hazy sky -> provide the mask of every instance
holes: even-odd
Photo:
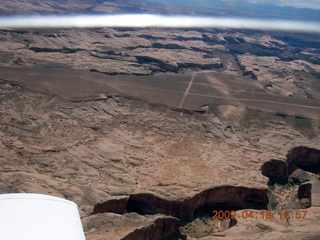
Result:
[[[302,8],[309,8],[320,9],[320,0],[246,0],[252,2],[257,2],[257,3],[261,2],[265,2],[267,3],[281,5],[297,7]],[[230,0],[232,1],[234,0]]]
[[[320,9],[320,0],[221,0],[221,1],[226,3],[226,4],[231,6],[237,4],[237,3],[246,2],[254,4],[267,4],[279,6],[291,6],[301,8],[305,8]],[[197,5],[201,6],[218,4],[216,0],[174,0],[176,1],[170,0],[143,0],[141,1],[163,3],[168,5],[171,4],[187,5],[191,5],[191,4],[195,6]]]
[[[315,22],[306,22],[277,20],[271,20],[239,18],[194,17],[190,16],[169,16],[145,14],[121,14],[119,15],[95,15],[63,16],[48,16],[10,17],[0,18],[0,28],[47,28],[64,27],[68,28],[79,27],[171,27],[188,28],[192,27],[199,28],[205,27],[222,28],[242,29],[271,30],[307,32],[320,32],[320,25]]]
[[[281,5],[310,6],[315,6],[320,9],[320,0],[216,0],[135,0],[140,3],[136,6],[141,6],[141,2],[148,3],[162,3],[162,6],[151,4],[137,14],[130,8],[124,10],[124,12],[129,14],[113,15],[100,14],[88,12],[83,15],[74,15],[70,14],[51,16],[46,14],[37,17],[33,16],[13,16],[0,18],[0,28],[26,28],[30,27],[35,28],[58,27],[200,27],[227,28],[244,29],[294,31],[304,32],[305,31],[320,32],[320,10],[303,9],[290,7],[284,7]],[[174,12],[179,8],[165,7],[170,5],[180,6],[184,11]],[[126,1],[121,1],[120,6],[126,6]],[[159,6],[160,11],[153,11],[155,6]],[[102,4],[103,1],[93,0],[91,1]],[[188,10],[184,9],[182,6],[186,6]],[[203,9],[195,12],[195,9]],[[261,5],[262,3],[269,5]]]

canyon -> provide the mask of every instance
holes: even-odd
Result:
[[[69,28],[63,29],[0,29],[0,193],[41,193],[61,197],[77,203],[87,240],[112,239],[136,240],[175,239],[318,239],[320,215],[320,57],[319,33],[306,33],[197,28],[170,29],[162,28]],[[92,12],[122,13],[129,9],[144,11],[147,5],[137,2],[127,5],[123,1],[113,2],[81,3],[54,1],[38,4],[31,1],[21,1],[21,8],[9,9],[11,1],[3,1],[0,5],[2,15],[52,13],[56,14]],[[238,217],[213,219],[213,211],[235,211]],[[170,12],[180,13],[181,9],[171,7]],[[166,9],[158,7],[149,11],[161,12]],[[273,217],[265,218],[268,210]],[[285,212],[291,217],[282,217]],[[195,15],[198,10],[190,11]]]

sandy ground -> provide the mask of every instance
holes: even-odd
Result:
[[[107,29],[79,30],[54,30],[47,32],[33,32],[1,31],[0,108],[0,193],[29,192],[49,194],[72,200],[78,204],[87,239],[161,239],[180,231],[176,239],[282,239],[317,239],[319,235],[319,175],[301,172],[312,184],[312,204],[305,219],[296,219],[295,211],[289,220],[280,221],[278,208],[273,219],[237,219],[236,223],[226,220],[212,221],[212,208],[221,203],[226,209],[236,203],[245,206],[253,206],[256,198],[261,200],[259,193],[270,191],[272,201],[278,201],[278,206],[294,211],[301,204],[297,198],[298,185],[268,186],[269,179],[261,174],[261,166],[271,159],[284,160],[290,148],[303,145],[320,150],[320,115],[318,67],[313,49],[304,49],[298,60],[286,60],[287,55],[295,52],[287,43],[268,35],[199,32],[188,30],[143,29],[139,31]],[[127,213],[94,212],[95,206],[106,203],[109,208]],[[179,216],[191,212],[185,220],[163,215],[163,209],[175,210]],[[136,203],[131,203],[132,212],[121,201],[140,196]],[[263,53],[277,53],[277,56],[255,56],[256,51]],[[140,194],[147,194],[145,205],[153,204],[150,210],[144,205]],[[141,213],[146,209],[157,214],[151,215]],[[253,209],[258,217],[262,210]],[[230,39],[236,40],[240,43],[229,43]],[[238,54],[230,53],[236,49]]]

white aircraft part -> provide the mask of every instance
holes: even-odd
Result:
[[[0,195],[0,239],[3,240],[85,240],[85,236],[83,230],[77,205],[73,202],[56,197],[38,194],[19,194],[4,194]]]

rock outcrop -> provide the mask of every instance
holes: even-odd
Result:
[[[297,168],[291,173],[289,177],[289,181],[291,181],[295,184],[302,184],[302,183],[310,181],[312,178],[312,174],[309,172],[303,170],[299,168]]]
[[[300,185],[300,186],[298,190],[298,197],[299,199],[306,198],[311,198],[311,193],[312,185],[311,183],[308,183],[304,184]]]
[[[271,160],[263,164],[261,170],[262,174],[270,179],[270,183],[269,184],[277,183],[281,183],[283,184],[287,182],[288,178],[288,166],[287,162],[280,160],[271,159]]]
[[[111,212],[119,214],[123,214],[126,213],[126,212],[128,197],[123,197],[121,198],[111,199],[106,201],[102,203],[99,203],[94,206],[93,213],[94,214],[107,212]]]
[[[320,150],[303,146],[299,146],[301,147],[296,147],[290,150],[287,155],[287,161],[289,165],[289,174],[293,173],[296,169],[296,168],[300,168],[303,170],[317,174],[319,174],[320,172]]]
[[[164,199],[153,194],[147,193],[132,194],[126,199],[120,199],[109,200],[103,203],[99,203],[95,205],[93,213],[114,212],[135,212],[142,215],[155,214],[159,214],[170,215],[182,219],[192,219],[195,210],[205,205],[224,204],[227,206],[232,206],[241,209],[249,208],[250,209],[266,209],[268,202],[268,190],[266,189],[249,188],[245,187],[227,186],[221,186],[210,189],[208,189],[189,198],[180,200],[171,200]],[[123,207],[119,210],[118,206]],[[124,204],[127,199],[126,205]]]
[[[284,208],[291,209],[305,209],[312,206],[312,184],[318,184],[319,178],[313,172],[317,173],[319,157],[319,150],[303,146],[295,147],[289,150],[286,161],[276,160],[271,160],[263,164],[261,170],[263,175],[267,176],[271,180],[269,181],[270,191],[269,193],[270,201],[269,207],[273,209],[280,209]]]
[[[298,196],[298,209],[306,209],[311,207],[312,205],[312,184],[310,183],[306,183],[301,185],[300,184],[298,191],[297,198]]]
[[[224,206],[230,209],[267,209],[268,200],[268,189],[263,189],[229,186],[221,186],[212,189],[208,189],[189,198],[178,200],[171,200],[164,199],[149,193],[132,194],[127,198],[113,199],[95,205],[93,215],[109,212],[118,213],[137,213],[141,216],[156,215],[166,215],[166,217],[156,219],[152,225],[146,226],[135,230],[122,239],[126,240],[143,239],[163,239],[167,237],[175,235],[185,239],[186,237],[183,233],[193,234],[190,230],[194,224],[200,226],[202,222],[208,228],[214,227],[217,231],[223,231],[236,225],[237,221],[233,219],[218,220],[211,226],[204,223],[200,215],[195,216],[194,212],[206,211],[205,215],[210,219],[212,216],[212,211]],[[182,221],[184,227],[181,233],[179,229]]]
[[[165,239],[169,237],[174,237],[175,235],[176,239],[179,235],[180,220],[176,218],[170,217],[163,217],[155,220],[153,224],[146,227],[141,228],[137,229],[130,233],[126,236],[120,239],[123,240],[135,240],[139,239],[148,240],[156,240]]]
[[[298,184],[308,181],[312,179],[312,173],[318,174],[320,170],[320,150],[304,146],[294,147],[295,148],[290,149],[286,157],[286,161],[272,159],[264,163],[261,168],[261,173],[270,179],[270,184],[278,183],[282,184],[286,184],[289,178],[291,180]]]

